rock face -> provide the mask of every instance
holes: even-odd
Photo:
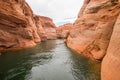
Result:
[[[48,40],[47,39],[47,37],[45,29],[42,27],[41,18],[40,16],[36,15],[34,15],[34,17],[37,29],[38,34],[42,41]]]
[[[55,25],[53,24],[51,19],[45,18],[40,16],[40,21],[38,16],[33,15],[33,13],[31,9],[27,3],[26,4],[25,0],[1,0],[0,3],[0,51],[3,50],[19,49],[31,47],[35,45],[37,44],[35,43],[42,41],[40,40],[44,40],[49,37],[50,37],[52,40],[51,35],[55,36],[53,34],[55,31]],[[44,28],[41,27],[43,26]],[[44,29],[45,27],[45,31]],[[45,33],[46,31],[46,35]],[[50,32],[50,36],[49,34]]]
[[[76,28],[71,30],[68,38],[67,39],[67,43],[68,47],[69,47],[77,52],[93,59],[100,60],[103,58],[106,53],[106,51],[108,47],[110,39],[114,26],[114,25],[116,21],[120,11],[119,8],[119,4],[117,0],[85,0],[82,8],[79,13],[78,17],[79,18],[75,21],[74,26]]]
[[[51,39],[57,39],[56,31],[56,27],[52,20],[53,19],[47,18],[49,17],[39,16],[41,24],[46,33],[46,35],[48,40]]]
[[[104,80],[120,80],[120,48],[120,35],[120,23],[120,0],[85,0],[83,6],[80,11],[78,15],[78,19],[75,22],[73,26],[74,27],[70,32],[66,42],[67,42],[67,46],[73,50],[87,57],[91,58],[95,60],[102,60],[103,58],[102,64],[101,75],[101,79]]]
[[[33,17],[33,13],[29,6],[28,5],[24,0],[11,0],[13,1],[9,0],[5,1],[6,0],[1,0],[0,3],[0,37],[1,35],[0,40],[0,50],[4,50],[7,49],[5,50],[12,48],[24,48],[34,46],[36,42],[40,42],[41,41],[37,33],[37,27],[36,29]]]
[[[119,25],[120,21],[120,15],[119,13],[119,17],[118,17],[113,30],[113,33],[110,40],[109,46],[107,50],[107,54],[106,55],[102,62],[102,69],[101,71],[102,75],[101,73],[102,77],[102,80],[120,80],[120,73],[119,75],[120,71],[120,23]]]
[[[69,23],[61,26],[60,26],[56,29],[57,33],[57,37],[59,38],[66,39],[69,34],[69,32],[72,28],[73,26],[74,25]]]

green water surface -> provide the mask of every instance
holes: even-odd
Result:
[[[6,52],[2,55],[0,57],[0,80],[100,80],[100,63],[91,61],[91,60],[84,58],[81,56],[70,51],[66,46],[62,40],[48,40],[50,41],[42,42],[42,43],[37,45],[36,47],[28,49],[16,51],[12,51]]]

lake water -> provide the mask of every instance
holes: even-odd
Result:
[[[101,64],[97,62],[92,61],[81,56],[69,50],[64,43],[63,40],[48,40],[50,41],[42,42],[42,43],[37,45],[36,47],[28,49],[16,51],[13,51],[7,52],[0,56],[0,80],[100,80],[100,68]]]

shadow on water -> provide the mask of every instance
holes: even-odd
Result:
[[[52,49],[54,49],[56,46],[55,41],[50,41],[52,40],[46,42],[42,42],[39,46],[39,43],[36,47],[28,49],[27,49],[16,51],[5,52],[4,54],[0,56],[0,80],[25,80],[25,76],[30,73],[31,68],[34,66],[41,65],[45,63],[49,62],[50,59],[52,59],[52,54],[50,54]]]
[[[94,62],[88,59],[86,59],[77,54],[75,54],[66,47],[62,40],[48,40],[50,41],[43,42],[35,47],[33,48],[16,51],[5,52],[4,54],[0,56],[0,80],[100,80],[100,63]]]
[[[71,68],[72,72],[73,76],[74,76],[75,80],[102,80],[100,79],[100,75],[101,63],[99,62],[95,62],[89,59],[83,58],[85,57],[78,55],[80,54],[73,54],[73,52],[71,57],[72,59],[72,70]]]

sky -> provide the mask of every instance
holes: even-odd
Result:
[[[84,0],[26,0],[32,9],[34,13],[42,16],[46,16],[52,18],[56,25],[59,26],[59,25],[67,23],[72,22],[75,20],[82,5]]]

